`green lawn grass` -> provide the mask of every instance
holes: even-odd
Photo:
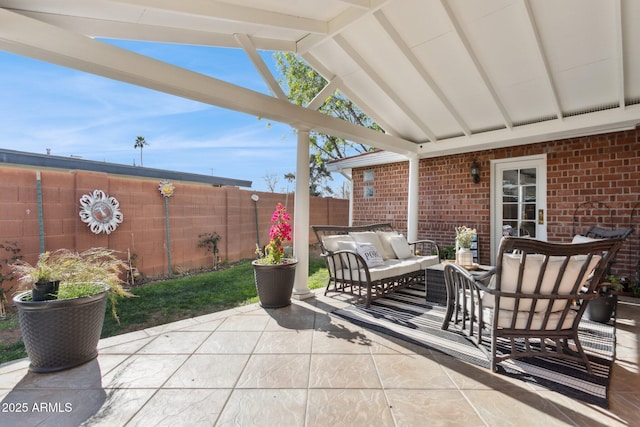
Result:
[[[200,315],[220,311],[239,306],[250,304],[258,301],[253,275],[253,270],[250,261],[244,261],[226,269],[150,283],[135,288],[131,290],[136,297],[118,299],[117,310],[120,320],[120,325],[112,317],[108,306],[101,337],[104,338]],[[323,259],[312,259],[309,264],[309,288],[315,289],[325,287],[329,278]],[[22,341],[7,344],[3,341],[0,345],[0,363],[26,357]],[[14,316],[0,322],[0,330],[19,326]]]

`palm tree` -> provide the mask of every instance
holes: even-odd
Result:
[[[142,168],[143,164],[142,155],[142,150],[144,146],[149,145],[145,140],[146,139],[142,136],[137,136],[134,146],[134,150],[136,148],[140,148],[140,165]]]

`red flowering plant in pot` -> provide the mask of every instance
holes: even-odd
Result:
[[[285,257],[285,243],[291,240],[292,229],[290,223],[291,218],[282,204],[278,203],[271,218],[270,241],[263,251],[258,247],[256,251],[258,258],[253,262],[255,283],[261,306],[265,308],[277,308],[287,306],[291,303],[291,298],[295,277],[296,259]]]

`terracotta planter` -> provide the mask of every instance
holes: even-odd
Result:
[[[27,291],[16,295],[13,300],[18,310],[19,321],[23,339],[30,362],[30,370],[34,372],[52,372],[71,368],[94,359],[98,355],[97,346],[103,325],[106,305],[107,291],[90,296],[71,299],[53,300],[35,302],[30,300],[31,292]]]
[[[268,265],[270,264],[258,264],[257,261],[253,261],[255,283],[261,306],[265,308],[278,308],[287,306],[291,304],[291,296],[295,279],[295,270],[297,265],[297,261],[290,261],[286,264]]]

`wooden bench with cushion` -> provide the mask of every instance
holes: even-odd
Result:
[[[424,282],[425,268],[440,263],[440,255],[438,245],[433,240],[422,240],[409,243],[404,235],[393,229],[389,223],[358,226],[312,226],[321,248],[321,254],[324,258],[329,272],[329,281],[325,291],[344,292],[364,298],[368,308],[374,299],[385,295],[399,288],[408,286],[419,281]]]

